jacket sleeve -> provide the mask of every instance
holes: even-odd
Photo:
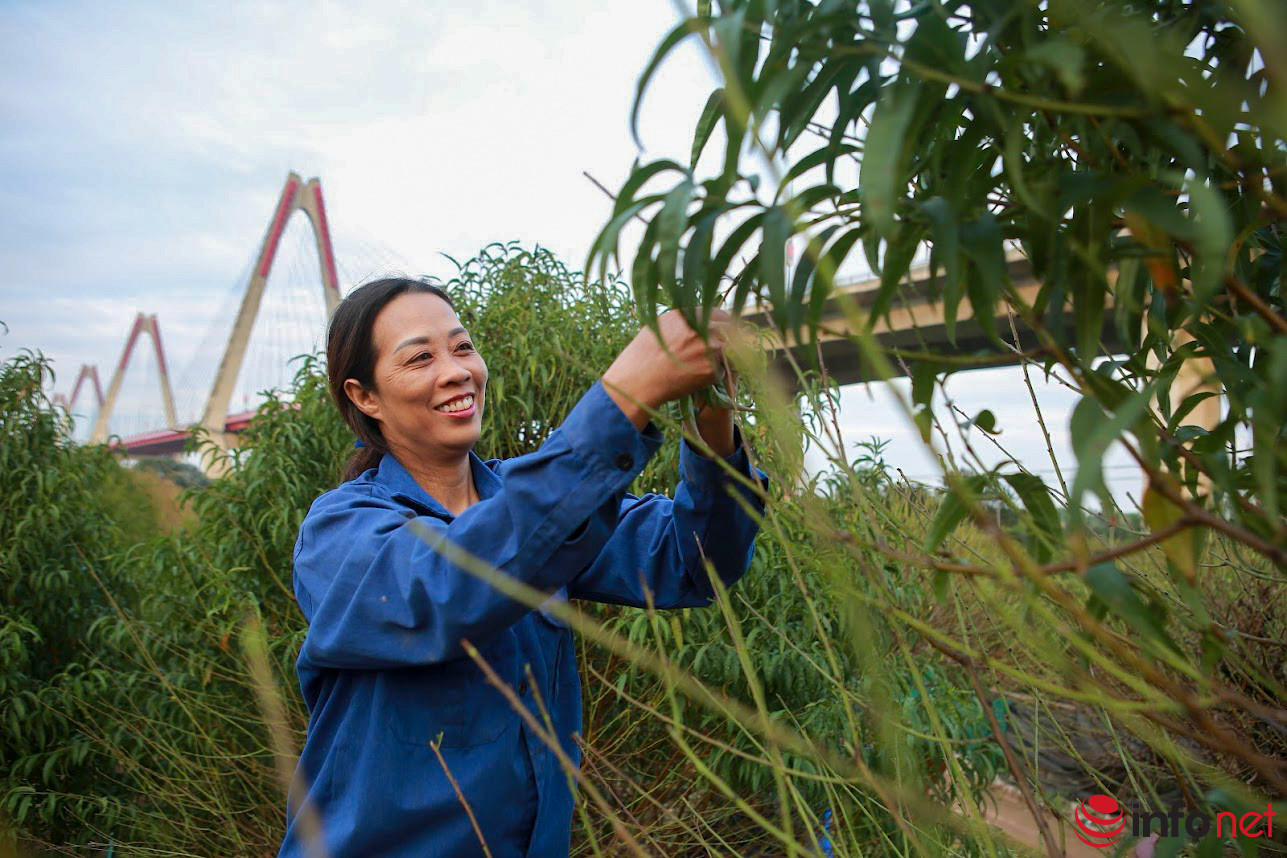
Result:
[[[651,423],[641,433],[597,381],[538,451],[502,462],[502,488],[449,521],[415,512],[384,494],[381,487],[346,484],[316,500],[301,527],[295,553],[295,591],[310,626],[301,650],[300,666],[376,669],[428,664],[462,656],[462,638],[479,645],[506,628],[530,610],[440,554],[408,525],[414,521],[491,566],[535,588],[553,593],[598,556],[612,534],[626,489],[664,440]]]
[[[628,494],[621,505],[618,520],[600,555],[568,585],[569,597],[644,607],[649,593],[657,608],[699,607],[709,604],[714,595],[702,558],[709,559],[724,585],[733,585],[750,568],[759,521],[745,510],[742,502],[759,516],[764,512],[764,503],[753,490],[728,474],[719,463],[703,456],[685,441],[680,442],[680,482],[673,499],[650,493],[640,498]],[[735,451],[724,459],[734,470],[767,491],[769,479],[763,471],[751,466],[740,428],[735,426]]]

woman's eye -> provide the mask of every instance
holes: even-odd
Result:
[[[461,343],[458,347],[459,348],[463,347],[472,350],[473,346],[471,342],[466,341]]]
[[[429,353],[423,352],[416,356],[412,361],[419,361],[423,359],[430,357]]]

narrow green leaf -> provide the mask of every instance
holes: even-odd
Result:
[[[934,197],[920,204],[920,208],[929,218],[933,243],[932,249],[931,276],[935,275],[938,262],[944,266],[945,274],[942,299],[946,337],[954,345],[957,314],[961,297],[960,282],[960,230],[956,215],[948,201],[940,197]]]
[[[1142,389],[1133,393],[1109,415],[1093,395],[1084,396],[1074,409],[1070,422],[1070,434],[1078,465],[1077,473],[1070,491],[1069,510],[1075,516],[1079,516],[1082,500],[1087,491],[1093,491],[1100,497],[1106,509],[1111,507],[1111,499],[1103,479],[1103,458],[1109,446],[1144,414],[1156,390],[1156,382],[1151,382]]]
[[[693,194],[693,184],[685,180],[669,192],[663,205],[655,220],[658,224],[657,239],[659,248],[657,262],[659,285],[670,306],[679,308],[691,325],[696,321],[693,306],[695,302],[695,289],[677,289],[676,278],[680,237],[687,226],[687,210]]]
[[[912,400],[913,404],[927,408],[931,407],[933,394],[939,368],[934,362],[926,360],[913,362],[911,367],[912,375]]]
[[[976,322],[983,330],[986,336],[1000,347],[1005,347],[998,336],[996,324],[997,314],[996,305],[1002,290],[1009,280],[1004,253],[1003,237],[1000,225],[991,212],[986,212],[978,218],[964,225],[960,231],[961,247],[971,264],[971,275],[967,281],[967,287]]]
[[[700,291],[700,305],[704,311],[709,309],[717,302],[719,277],[708,277],[714,228],[721,215],[728,210],[727,206],[721,205],[698,213],[695,217],[696,224],[689,242],[683,252],[683,286],[685,290]]]
[[[1195,300],[1200,306],[1205,306],[1210,297],[1223,286],[1226,270],[1226,262],[1233,234],[1226,202],[1220,192],[1206,183],[1194,181],[1187,184],[1194,229],[1195,257],[1190,276]]]
[[[893,231],[896,196],[901,196],[901,184],[903,180],[902,153],[907,143],[906,134],[916,104],[915,90],[910,84],[898,83],[885,88],[875,109],[866,137],[860,175],[860,186],[864,202],[863,215],[876,234],[884,238]]]
[[[712,93],[703,109],[697,124],[691,151],[690,165],[694,170],[717,121],[723,113],[725,106],[725,89],[717,88]]]
[[[636,86],[636,90],[630,116],[630,127],[633,140],[639,148],[643,148],[638,131],[638,119],[644,94],[660,64],[682,40],[696,31],[696,27],[702,26],[701,22],[695,19],[686,19],[678,24],[667,33],[649,61]]]
[[[908,270],[919,244],[919,234],[908,222],[899,225],[894,234],[887,242],[884,257],[881,262],[881,280],[878,293],[870,308],[867,323],[869,331],[877,319],[885,315],[891,306],[899,285]]]
[[[619,191],[614,204],[614,216],[618,215],[633,203],[634,194],[650,179],[664,172],[673,170],[686,176],[690,176],[689,172],[675,161],[667,159],[659,159],[641,167],[636,167],[629,175]]]
[[[761,283],[767,288],[774,324],[779,330],[786,331],[788,312],[785,288],[785,245],[792,233],[792,223],[785,210],[780,207],[772,207],[766,211],[763,223],[763,238],[759,255],[759,274]]]
[[[814,318],[812,309],[816,306],[819,315],[828,290],[825,280],[815,278],[814,274],[818,261],[823,258],[823,249],[832,236],[842,225],[836,224],[825,229],[810,239],[797,262],[787,303],[788,309],[788,323],[791,334],[798,341],[802,340],[800,328],[804,321],[806,302],[806,294],[812,282],[812,290],[809,294],[810,319]]]
[[[1138,634],[1141,640],[1165,646],[1177,652],[1178,648],[1165,629],[1166,611],[1162,603],[1154,599],[1146,600],[1137,592],[1128,579],[1112,561],[1093,565],[1086,571],[1084,579],[1091,590],[1094,598],[1103,603],[1112,613],[1126,621],[1129,627]]]
[[[1036,530],[1035,555],[1039,563],[1046,563],[1051,559],[1054,549],[1061,544],[1062,527],[1059,515],[1051,497],[1049,490],[1041,478],[1031,473],[1012,473],[1003,477],[1020,498]]]
[[[632,289],[638,311],[645,322],[655,329],[658,308],[656,299],[657,293],[656,265],[653,256],[660,220],[654,217],[647,226],[636,254],[632,268]]]
[[[714,280],[714,287],[718,288],[718,278],[730,269],[733,259],[764,221],[765,211],[760,211],[749,217],[729,234],[717,253],[708,272],[708,280]],[[734,313],[740,312],[747,291],[739,286],[734,303]],[[708,289],[712,287],[708,282]]]
[[[925,542],[925,550],[930,553],[936,551],[968,513],[968,508],[956,489],[949,489],[933,519],[927,532]],[[979,495],[986,485],[986,477],[978,474],[963,478],[964,488],[973,495]]]

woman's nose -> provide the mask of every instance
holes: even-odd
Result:
[[[449,365],[444,372],[445,380],[455,382],[466,382],[472,378],[472,372],[469,366],[465,360],[453,356]]]

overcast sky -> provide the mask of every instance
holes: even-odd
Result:
[[[0,316],[0,359],[26,346],[51,356],[66,393],[81,362],[98,364],[106,386],[135,312],[157,312],[176,383],[183,383],[185,368],[218,362],[227,322],[288,171],[322,179],[342,274],[356,281],[396,266],[413,273],[450,273],[442,253],[466,259],[489,241],[514,239],[551,248],[577,269],[608,210],[609,201],[581,175],[586,170],[615,190],[639,153],[628,131],[628,113],[639,72],[676,16],[674,4],[660,0],[626,3],[368,2],[360,4],[285,2],[167,4],[6,3],[0,6]],[[694,46],[665,65],[645,104],[641,124],[647,157],[687,154],[694,122],[713,84],[707,66]],[[966,412],[994,408],[1009,446],[1036,470],[1050,468],[1018,371],[1003,370],[958,377],[950,386]],[[894,440],[887,456],[911,475],[929,478],[934,470],[881,390],[845,390],[842,414],[848,441],[875,435]],[[1066,459],[1068,393],[1042,387],[1058,448]],[[1115,485],[1134,493],[1136,477],[1117,468]],[[181,402],[203,399],[203,389],[175,392]],[[300,284],[273,288],[279,306]]]

